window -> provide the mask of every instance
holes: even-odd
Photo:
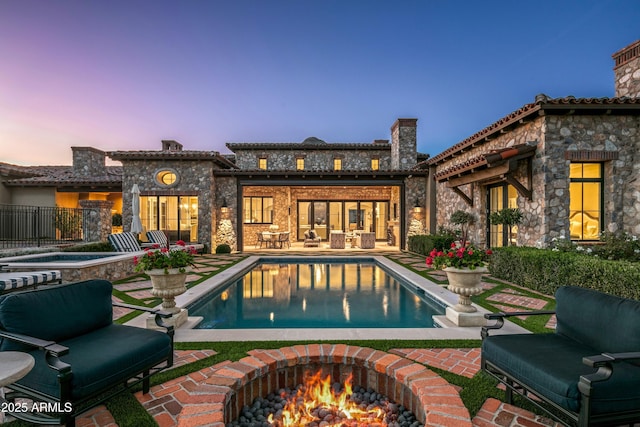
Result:
[[[304,170],[305,162],[304,163],[304,158],[300,157],[298,158],[296,158],[296,170]]]
[[[371,161],[371,169],[375,171],[379,170],[379,159],[377,158],[372,158]]]
[[[273,223],[273,197],[243,197],[243,223],[262,223],[269,224]]]
[[[334,170],[338,171],[341,170],[342,170],[342,159],[340,158],[334,158]]]
[[[197,241],[198,221],[198,196],[141,196],[140,201],[140,208],[141,220],[144,230],[162,230],[167,234],[171,243],[181,239],[186,242]]]
[[[267,158],[265,157],[263,157],[258,159],[258,168],[262,170],[266,170],[267,168]]]
[[[162,186],[167,187],[175,186],[178,182],[178,175],[176,171],[172,169],[161,170],[156,172],[155,178],[157,183]]]
[[[603,163],[571,163],[570,168],[570,203],[569,218],[570,236],[571,240],[598,240],[602,229],[603,211]]]

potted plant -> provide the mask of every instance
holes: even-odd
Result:
[[[186,291],[186,277],[189,267],[193,266],[194,257],[196,253],[195,247],[187,247],[183,241],[179,241],[175,243],[183,248],[171,250],[165,248],[161,248],[157,243],[150,248],[146,249],[144,254],[140,257],[134,257],[135,270],[142,271],[150,277],[153,287],[151,292],[154,296],[163,298],[162,308],[174,314],[180,312],[180,308],[176,307],[175,296],[182,294]]]
[[[458,304],[452,307],[455,311],[467,313],[471,313],[477,311],[471,304],[470,296],[482,293],[481,280],[482,275],[488,272],[486,265],[488,259],[492,252],[490,249],[484,250],[479,249],[469,244],[458,241],[451,244],[448,250],[441,250],[433,249],[426,259],[426,263],[429,268],[438,268],[443,270],[447,274],[449,290],[459,295]]]
[[[470,225],[475,222],[475,216],[471,213],[460,210],[457,210],[451,215],[450,220],[452,224],[460,226],[460,237],[463,247],[468,240],[468,234]]]

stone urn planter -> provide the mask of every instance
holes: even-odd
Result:
[[[467,268],[461,269],[452,267],[448,267],[444,269],[449,282],[448,289],[459,296],[458,302],[452,309],[460,313],[473,313],[478,310],[471,305],[471,296],[479,294],[483,291],[481,284],[482,275],[488,273],[487,267],[478,267],[472,270]]]
[[[146,270],[145,273],[150,277],[152,284],[151,295],[162,298],[162,309],[169,312],[173,313],[173,317],[166,322],[172,324],[177,328],[188,318],[187,310],[176,306],[175,297],[180,295],[186,292],[186,280],[188,269],[181,273],[179,268],[168,269],[168,274],[165,274],[165,269],[158,269]],[[148,325],[155,327],[155,325],[148,322]]]

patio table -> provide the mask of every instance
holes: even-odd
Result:
[[[30,354],[16,351],[4,351],[0,353],[0,365],[2,368],[0,371],[0,402],[4,402],[4,392],[2,388],[11,384],[27,375],[35,365],[35,359]],[[4,423],[4,414],[0,411],[0,423]]]
[[[268,246],[272,248],[277,248],[276,243],[278,240],[281,233],[282,232],[263,232],[263,236],[267,237],[269,238],[268,242]]]

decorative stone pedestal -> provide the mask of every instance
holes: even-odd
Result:
[[[485,326],[486,322],[482,313],[476,312],[469,313],[461,312],[457,311],[451,307],[447,307],[446,312],[446,318],[457,326],[462,327]]]
[[[188,316],[188,310],[183,308],[178,311],[178,312],[173,314],[171,318],[163,319],[164,323],[175,326],[174,327],[175,330],[187,322]],[[152,314],[147,317],[146,321],[146,325],[147,329],[156,329],[161,330],[163,329],[156,324],[155,319],[155,315]]]

